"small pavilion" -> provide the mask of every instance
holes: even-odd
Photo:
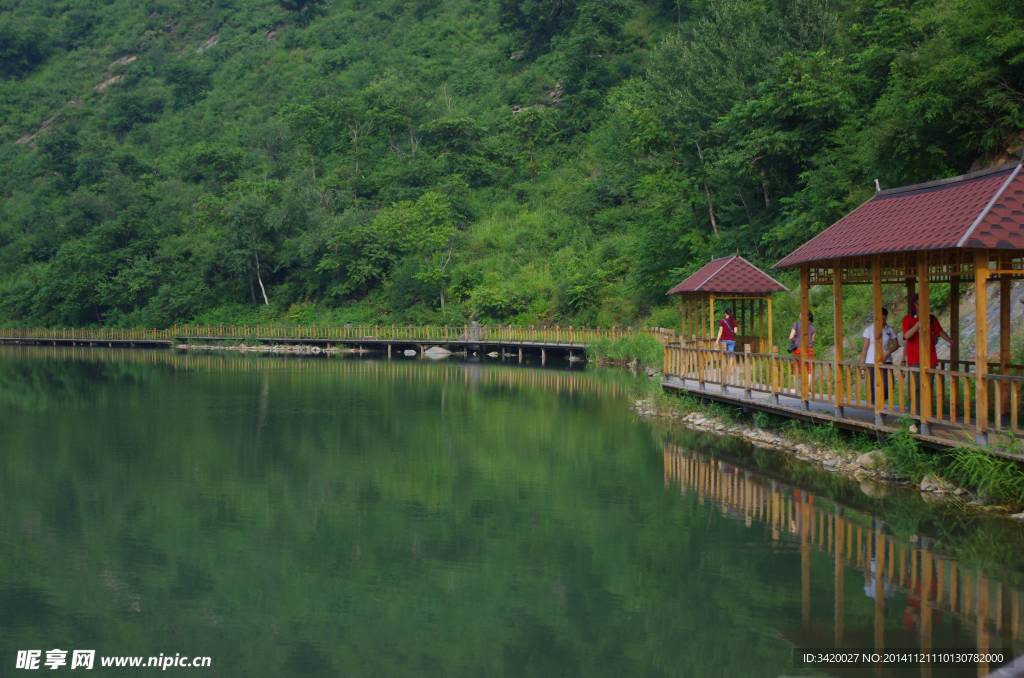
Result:
[[[773,346],[772,323],[772,293],[788,291],[786,287],[741,256],[715,258],[666,293],[680,296],[682,313],[681,334],[683,344],[704,348],[712,348],[717,332],[716,302],[720,313],[732,306],[740,331],[737,336],[737,349],[741,351],[748,345],[753,352],[766,352]]]
[[[875,426],[904,415],[916,419],[922,437],[941,429],[947,437],[963,440],[956,432],[973,433],[977,442],[988,443],[990,430],[1019,434],[1022,377],[1018,366],[1011,364],[1011,281],[1024,274],[1024,177],[1020,163],[926,183],[879,191],[855,210],[778,262],[776,268],[800,270],[801,328],[800,345],[805,346],[810,287],[817,285],[832,286],[836,339],[832,363],[800,359],[800,397],[804,404],[827,393],[834,403],[835,416],[841,418],[847,406],[873,407]],[[873,372],[874,392],[851,398],[850,386],[870,388],[844,364],[842,287],[851,283],[872,285],[875,337],[882,336],[883,283],[905,286],[908,306],[916,294],[918,318],[927,319],[932,313],[932,285],[948,285],[950,347],[948,360],[931,365],[931,322],[920,322],[917,337],[920,365],[883,364],[878,350],[872,366],[856,365],[856,370]],[[959,308],[963,285],[973,285],[975,299],[974,356],[962,356]],[[988,355],[988,282],[999,284],[999,352],[993,361]],[[899,314],[889,322],[900,334]]]

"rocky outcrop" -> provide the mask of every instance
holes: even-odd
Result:
[[[785,434],[760,428],[752,425],[729,422],[699,411],[686,412],[674,407],[659,408],[652,399],[635,400],[631,409],[640,416],[667,419],[692,429],[717,434],[737,437],[763,448],[778,450],[815,465],[827,472],[843,475],[859,481],[862,489],[868,496],[878,497],[887,495],[886,485],[907,485],[907,480],[891,470],[883,451],[878,448],[854,457],[851,453],[797,441]],[[969,498],[969,492],[935,475],[924,477],[918,488],[925,499],[934,502]],[[977,499],[972,505],[981,508],[984,504]]]

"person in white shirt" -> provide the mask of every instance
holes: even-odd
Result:
[[[888,365],[893,363],[892,355],[900,347],[898,333],[887,324],[888,310],[883,307],[882,339],[881,346],[882,353],[881,362]],[[861,362],[866,365],[873,366],[875,361],[876,340],[874,324],[873,322],[862,331],[863,346],[861,353]],[[874,402],[875,387],[874,380],[874,369],[868,369],[871,381],[869,401]],[[888,381],[883,372],[883,397],[888,399]]]

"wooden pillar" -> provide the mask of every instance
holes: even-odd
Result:
[[[1000,370],[1005,374],[1006,367],[1010,362],[1010,322],[1011,280],[1008,275],[1000,274],[1000,318],[999,322],[1000,332]],[[1000,269],[1007,270],[1010,266],[1010,261],[1005,257],[1000,257]]]
[[[802,265],[800,271],[800,329],[798,341],[800,349],[799,367],[800,389],[801,399],[804,409],[809,409],[808,376],[810,367],[807,362],[807,354],[809,347],[809,301],[810,271],[808,265]]]
[[[712,293],[709,297],[709,312],[708,314],[709,340],[713,341],[717,334],[715,328],[715,297]]]
[[[834,375],[834,412],[837,417],[843,417],[843,393],[844,381],[842,377],[842,366],[844,349],[843,342],[844,338],[842,286],[841,270],[838,261],[833,267],[834,343],[833,371]]]
[[[950,282],[950,313],[949,334],[951,339],[950,348],[950,370],[955,372],[959,371],[960,353],[960,317],[959,312],[960,294],[959,261],[958,259],[956,271]],[[959,378],[950,378],[950,410],[952,416],[956,416],[959,397]]]
[[[873,330],[875,342],[874,361],[871,367],[874,375],[874,391],[872,395],[874,406],[874,421],[876,426],[882,426],[882,416],[884,401],[884,387],[882,369],[882,340],[883,328],[881,276],[880,260],[876,256],[872,262],[871,268],[872,274],[872,294],[874,319]]]
[[[916,256],[918,279],[918,331],[917,335],[920,360],[920,394],[919,401],[920,423],[920,433],[927,436],[930,432],[929,420],[932,414],[932,380],[931,371],[934,367],[931,363],[931,329],[930,288],[928,276],[929,272],[927,252],[918,252]]]
[[[1010,326],[1011,308],[1011,277],[1004,273],[1000,273],[1000,311],[999,328],[1000,334],[1000,374],[1004,375],[1008,373],[1008,367],[1011,362],[1011,330]],[[997,402],[1002,404],[1001,411],[994,414],[1001,417],[1009,412],[1009,382],[1000,382],[1000,397]],[[1011,266],[1011,259],[1004,255],[999,258],[1000,270],[1008,270]]]
[[[951,370],[955,371],[959,371],[960,351],[960,316],[959,312],[960,298],[960,279],[958,274],[950,280],[950,322],[949,333],[952,340],[950,347],[950,356]]]
[[[680,344],[681,346],[685,344],[685,338],[687,333],[688,307],[687,300],[685,295],[680,295],[681,325]]]
[[[768,352],[774,353],[775,349],[773,341],[773,327],[772,304],[772,299],[769,295],[767,299],[767,330]]]
[[[760,298],[757,303],[758,307],[758,352],[765,353],[769,350],[766,341],[765,310],[766,302],[765,298]]]
[[[989,256],[987,251],[980,251],[975,253],[974,259],[976,318],[975,326],[976,330],[975,386],[976,396],[975,414],[976,418],[976,441],[983,444],[987,443],[988,421],[988,396],[986,388],[987,366],[988,359],[987,352],[987,325],[985,321],[987,310],[987,285],[989,274]]]

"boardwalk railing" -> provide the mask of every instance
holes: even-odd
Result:
[[[664,343],[670,339],[662,329],[640,330],[629,328],[588,328],[572,326],[454,325],[403,325],[395,324],[353,325],[207,325],[191,324],[161,329],[139,328],[0,328],[0,338],[15,339],[41,339],[99,341],[172,341],[178,339],[262,339],[366,341],[469,341],[485,343],[541,343],[551,345],[587,345],[600,340],[612,340],[640,332],[649,332]]]
[[[705,387],[709,385],[742,389],[748,398],[753,391],[829,404],[837,408],[852,407],[874,409],[873,366],[855,362],[836,363],[830,360],[807,359],[806,396],[801,388],[799,358],[789,355],[743,352],[727,354],[718,349],[673,345],[665,347],[663,368],[666,375],[692,380]],[[931,399],[927,412],[923,413],[920,400],[922,368],[888,364],[881,366],[881,378],[884,385],[881,412],[894,418],[907,417],[957,428],[975,429],[979,404],[987,415],[987,430],[1024,435],[1023,397],[1024,378],[1008,367],[1006,374],[987,373],[982,382],[985,393],[978,394],[977,375],[973,367],[961,362],[958,370],[948,369],[948,363],[939,363],[943,369],[924,370],[929,380]]]

